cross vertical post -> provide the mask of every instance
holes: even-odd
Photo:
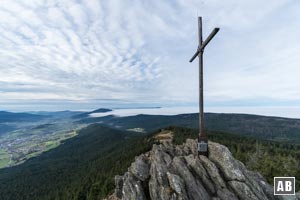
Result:
[[[203,108],[204,110],[203,91],[203,51],[202,49],[199,53],[198,58],[199,56],[199,130],[198,147],[198,151],[199,155],[201,153],[199,145],[201,145],[201,142],[203,142],[207,144],[207,137],[204,131],[204,113]],[[199,47],[201,47],[203,42],[202,33],[202,18],[200,17],[198,17],[198,33]],[[208,156],[206,152],[209,152],[207,151],[202,151],[204,155]]]
[[[197,148],[198,150],[198,155],[201,155],[208,156],[208,139],[205,133],[204,128],[204,108],[203,87],[203,55],[205,47],[216,34],[219,30],[219,28],[215,28],[203,43],[202,30],[202,18],[198,16],[198,38],[199,42],[197,51],[196,52],[190,60],[190,62],[194,62],[193,61],[198,55],[199,61],[199,132]]]

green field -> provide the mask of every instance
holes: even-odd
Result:
[[[9,163],[10,161],[10,156],[5,150],[1,149],[0,150],[0,168],[6,167]]]

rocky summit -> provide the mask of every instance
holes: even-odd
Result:
[[[153,145],[152,150],[137,157],[124,175],[115,177],[115,192],[106,199],[111,200],[115,200],[119,199],[126,200],[189,200],[187,199],[197,200],[201,199],[206,200],[212,199],[213,200],[258,200],[281,199],[300,199],[300,195],[292,196],[273,196],[273,189],[259,173],[247,170],[244,164],[234,158],[228,148],[218,143],[209,142],[209,157],[197,156],[196,144],[196,140],[189,139],[182,145],[174,145],[170,142],[164,142],[159,145]]]

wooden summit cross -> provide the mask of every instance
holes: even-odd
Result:
[[[189,62],[193,62],[193,61],[198,55],[199,59],[199,130],[198,144],[197,147],[198,151],[198,155],[203,155],[208,156],[208,140],[206,135],[204,131],[204,125],[203,100],[203,53],[206,46],[212,39],[217,33],[219,30],[219,28],[214,28],[214,29],[204,42],[203,43],[202,34],[202,18],[198,16],[198,37],[199,41],[198,48],[196,52],[190,60]]]

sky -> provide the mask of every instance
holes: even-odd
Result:
[[[188,62],[197,47],[197,16],[203,16],[204,39],[214,27],[219,27],[220,31],[204,50],[204,85],[205,109],[222,112],[231,109],[235,112],[252,112],[265,115],[266,108],[281,116],[280,108],[283,116],[298,115],[293,108],[300,108],[300,55],[300,11],[300,0],[254,0],[250,1],[222,0],[111,0],[107,1],[91,0],[63,0],[59,1],[51,0],[1,0],[0,12],[0,110],[22,111],[35,110],[82,110],[102,107],[185,106],[196,106],[198,99],[198,64],[196,59],[192,64]]]

